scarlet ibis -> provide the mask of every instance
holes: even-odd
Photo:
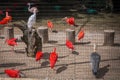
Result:
[[[50,53],[50,59],[49,57],[50,62],[50,66],[52,70],[53,69],[55,65],[58,58],[58,54],[56,52],[56,48],[54,48],[53,52]]]
[[[14,78],[20,78],[21,76],[20,75],[20,71],[19,70],[11,69],[6,69],[5,71],[4,69],[5,75],[6,73],[9,77]]]
[[[7,21],[4,17],[0,22],[1,25],[7,24],[8,23],[8,19]]]
[[[53,24],[49,19],[47,22],[48,29],[49,27],[52,32]]]
[[[76,27],[77,27],[79,26],[75,24],[75,18],[73,17],[67,18],[69,17],[65,17],[64,20],[65,20],[67,24],[72,25]]]
[[[78,34],[78,40],[82,39],[84,36],[84,30],[81,30]]]
[[[12,46],[12,50],[14,51],[14,46],[17,45],[16,40],[18,39],[14,38],[10,38],[12,39],[6,39],[5,43],[8,42],[6,43],[10,46]]]
[[[6,10],[6,15],[5,19],[9,21],[8,22],[12,20],[12,17],[10,16],[9,15],[7,11]]]
[[[43,53],[41,51],[37,51],[36,56],[36,61],[40,61],[41,57],[42,59]]]
[[[70,50],[74,50],[74,46],[72,42],[70,40],[66,40],[66,45]]]
[[[6,12],[6,17],[1,20],[0,23],[1,24],[6,24],[12,20],[12,17],[8,15],[8,12]]]

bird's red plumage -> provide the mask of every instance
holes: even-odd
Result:
[[[21,71],[17,70],[11,69],[6,69],[5,71],[4,69],[5,75],[6,73],[9,77],[14,78],[20,78],[20,74],[18,73]]]
[[[54,51],[50,53],[50,59],[49,57],[50,63],[50,67],[53,69],[55,65],[58,58],[58,54],[56,52],[56,48],[54,48]]]
[[[14,38],[10,38],[12,39],[7,39],[6,41],[9,46],[13,46],[17,45],[16,40],[18,39]]]
[[[36,56],[36,61],[40,60],[42,58],[43,54],[41,51],[37,51]]]
[[[74,45],[73,44],[70,40],[66,40],[66,45],[68,48],[73,50],[74,49]]]
[[[7,21],[4,17],[0,22],[1,25],[7,24],[8,23],[8,19]]]
[[[83,30],[79,32],[78,35],[78,40],[82,39],[84,36],[84,31]]]
[[[2,24],[6,24],[12,20],[12,17],[8,15],[8,12],[6,12],[6,17],[1,20],[0,23],[0,24],[4,25]]]
[[[74,17],[69,17],[71,18],[67,18],[66,21],[69,25],[75,25],[75,21]]]
[[[53,28],[53,23],[51,21],[47,21],[47,24],[48,28]]]

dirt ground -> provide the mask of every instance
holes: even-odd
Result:
[[[42,49],[44,53],[44,55],[41,61],[41,64],[35,61],[35,58],[27,57],[25,53],[25,44],[22,42],[18,42],[18,44],[15,48],[15,52],[12,52],[10,46],[4,44],[4,39],[0,38],[0,76],[1,78],[5,78],[7,77],[4,72],[4,70],[10,68],[14,68],[19,70],[23,73],[25,74],[26,78],[35,78],[41,80],[90,80],[120,80],[120,31],[120,15],[118,14],[113,14],[112,16],[109,14],[102,14],[102,13],[98,15],[93,15],[77,14],[76,13],[77,17],[75,15],[76,20],[76,24],[83,25],[88,19],[88,23],[84,26],[85,33],[85,37],[80,41],[76,40],[78,39],[76,38],[75,50],[73,54],[65,45],[66,34],[65,30],[69,28],[73,29],[73,26],[70,26],[61,21],[62,18],[50,18],[48,19],[54,22],[54,30],[58,30],[58,33],[53,33],[49,31],[49,42],[44,44]],[[93,51],[93,45],[95,42],[98,46],[97,51],[101,56],[101,61],[100,65],[99,74],[97,78],[96,78],[92,75],[90,63],[90,55]],[[114,41],[115,45],[113,46],[103,46],[104,40],[104,30],[106,30],[109,29],[115,30],[115,36]],[[55,47],[57,48],[57,52],[59,56],[58,60],[55,67],[56,71],[51,70],[49,64],[49,54],[53,49]],[[42,17],[39,21],[38,19],[35,27],[46,26],[46,22],[48,18],[43,19]],[[15,36],[22,35],[21,31],[17,28],[14,29]],[[0,35],[4,36],[3,30],[1,30],[2,34]],[[79,28],[75,28],[76,32],[80,28],[78,27]]]

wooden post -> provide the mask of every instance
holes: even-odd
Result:
[[[114,45],[114,37],[115,31],[113,30],[104,30],[104,45],[106,46],[110,46]]]
[[[69,29],[67,29],[66,32],[66,39],[70,40],[74,45],[75,43],[75,30]]]
[[[14,38],[14,28],[12,27],[4,27],[4,31],[5,39],[7,39]]]
[[[42,38],[42,43],[47,43],[48,41],[48,28],[46,27],[40,26],[37,30],[38,35]]]

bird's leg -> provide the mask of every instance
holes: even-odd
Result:
[[[69,49],[69,53],[71,54],[72,53],[72,49]]]
[[[53,67],[53,71],[56,71],[55,67],[54,69]]]
[[[50,32],[52,32],[52,28],[50,28]]]
[[[12,46],[12,52],[14,52],[14,46]]]
[[[53,68],[53,72],[56,73],[56,69]]]
[[[39,59],[39,64],[41,64],[41,61]]]

